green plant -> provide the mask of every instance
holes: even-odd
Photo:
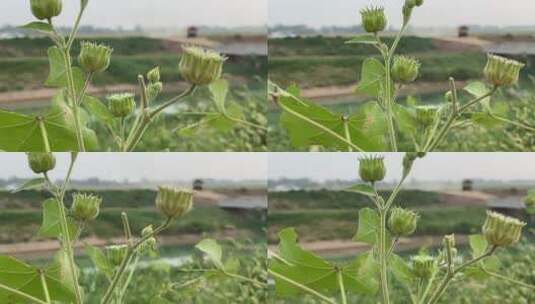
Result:
[[[81,0],[79,11],[69,36],[64,37],[54,28],[53,19],[62,12],[62,0],[36,0],[31,2],[32,13],[38,20],[21,27],[47,35],[55,44],[47,50],[51,70],[44,85],[60,89],[58,93],[53,99],[50,109],[41,115],[31,116],[0,110],[0,149],[8,151],[75,151],[98,150],[101,134],[97,135],[89,126],[90,119],[95,119],[104,126],[113,140],[113,144],[103,150],[132,151],[136,149],[147,130],[164,111],[195,92],[200,86],[208,86],[216,109],[211,112],[197,113],[198,125],[206,125],[213,129],[231,128],[238,126],[254,130],[258,133],[265,133],[266,129],[263,125],[246,120],[242,107],[227,100],[229,85],[227,81],[221,78],[224,64],[226,58],[218,53],[191,46],[183,46],[183,56],[177,64],[181,77],[189,83],[189,87],[184,92],[161,103],[153,105],[163,89],[158,67],[149,71],[146,77],[138,74],[139,92],[139,100],[137,104],[133,92],[108,96],[109,109],[99,98],[88,95],[87,90],[94,76],[108,70],[113,50],[105,45],[88,42],[81,42],[78,60],[80,67],[74,66],[71,54],[81,21],[88,4],[89,0]]]
[[[42,203],[43,209],[42,223],[38,233],[41,237],[57,239],[61,245],[52,262],[42,266],[34,266],[9,256],[0,256],[0,303],[74,303],[78,304],[85,303],[85,299],[92,296],[84,291],[79,281],[80,271],[76,262],[74,250],[85,227],[93,225],[100,213],[101,197],[86,193],[75,193],[69,208],[65,198],[68,191],[71,177],[78,155],[77,151],[72,153],[67,173],[62,182],[53,183],[47,174],[56,167],[53,153],[32,152],[27,156],[30,169],[42,176],[26,182],[14,191],[42,188],[51,196]],[[140,225],[131,226],[128,215],[125,211],[120,214],[124,235],[124,242],[118,245],[108,246],[103,250],[85,243],[86,252],[98,271],[105,277],[106,287],[100,298],[100,304],[116,303],[125,303],[124,299],[142,257],[156,254],[157,236],[172,225],[174,221],[181,219],[191,210],[193,202],[193,192],[167,187],[161,187],[155,200],[155,205],[165,219],[159,226],[146,225],[136,237],[132,228]],[[213,269],[206,269],[206,273],[216,274],[239,280],[246,281],[261,287],[266,284],[239,274],[239,264],[231,257],[224,263],[222,259],[222,249],[215,240],[207,239],[200,242],[196,247],[209,257],[213,264]]]
[[[407,153],[404,158],[401,178],[390,195],[384,198],[378,194],[375,184],[384,177],[385,165],[376,163],[381,157],[361,157],[359,172],[364,183],[351,187],[346,191],[367,196],[376,208],[361,208],[358,213],[358,228],[353,240],[368,244],[371,248],[348,263],[334,263],[300,247],[298,243],[298,236],[293,228],[282,229],[279,234],[280,241],[278,253],[270,252],[269,274],[275,279],[277,295],[282,297],[300,294],[307,294],[325,303],[348,303],[348,294],[372,297],[379,293],[382,303],[392,303],[390,295],[393,289],[391,285],[392,277],[404,288],[408,299],[401,298],[396,291],[396,303],[435,304],[441,299],[452,282],[471,279],[498,278],[519,288],[535,289],[534,286],[500,274],[500,262],[495,253],[517,243],[520,239],[523,227],[527,224],[516,219],[492,212],[487,212],[487,217],[482,229],[482,234],[471,235],[469,239],[471,253],[469,257],[464,257],[457,253],[454,234],[444,236],[443,247],[433,254],[423,251],[412,257],[407,261],[395,252],[399,239],[411,235],[416,229],[419,217],[416,213],[395,206],[398,199],[398,194],[411,171],[416,160],[426,156],[422,153]],[[339,296],[333,297],[336,292]]]
[[[406,0],[402,8],[403,22],[400,29],[390,45],[378,34],[386,28],[387,20],[383,9],[371,7],[361,10],[363,28],[368,33],[345,42],[350,45],[355,44],[374,47],[380,54],[379,58],[372,56],[365,59],[362,64],[360,81],[356,92],[372,98],[354,114],[341,114],[307,100],[301,96],[300,90],[296,85],[285,89],[270,81],[268,91],[282,111],[280,119],[282,127],[286,129],[293,147],[310,149],[314,146],[320,146],[331,150],[364,151],[397,151],[401,147],[406,151],[428,152],[437,150],[446,140],[446,136],[456,129],[470,123],[477,123],[483,120],[503,123],[513,125],[531,133],[535,131],[534,126],[518,117],[508,118],[498,111],[490,100],[498,91],[517,84],[520,72],[525,64],[489,53],[483,73],[488,83],[477,81],[469,83],[463,88],[464,92],[458,91],[454,78],[449,79],[450,89],[445,95],[443,102],[436,106],[420,106],[409,102],[405,105],[398,103],[398,96],[402,87],[415,81],[420,73],[421,65],[415,58],[397,55],[398,46],[409,25],[414,10],[419,6],[423,5],[422,1]],[[464,102],[465,95],[472,99]]]

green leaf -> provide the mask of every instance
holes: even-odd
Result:
[[[229,257],[225,262],[223,266],[223,270],[228,273],[238,273],[240,268],[240,261],[238,257]]]
[[[54,275],[57,278],[74,293],[75,292],[74,283],[75,285],[75,280],[73,276],[73,272],[68,254],[62,247],[55,255],[53,261],[47,268],[47,272]],[[74,265],[75,269],[74,271],[78,272],[79,270],[76,265]]]
[[[505,123],[492,116],[487,112],[475,112],[470,115],[470,117],[471,121],[475,124],[489,129],[497,128],[503,125]]]
[[[383,85],[385,81],[386,74],[385,69],[382,63],[378,60],[374,58],[367,58],[363,63],[362,67],[361,78],[357,88],[357,92],[364,93],[372,97],[379,98],[383,89]]]
[[[209,91],[211,92],[212,98],[217,108],[221,113],[225,113],[226,109],[225,108],[225,103],[227,96],[229,88],[229,82],[223,79],[220,79],[216,81],[209,85]]]
[[[202,132],[219,132],[223,133],[231,131],[237,124],[237,122],[232,120],[226,116],[222,113],[214,112],[208,112],[199,122],[190,125],[178,130],[178,134],[182,136],[193,136],[197,135]],[[228,116],[239,119],[244,119],[243,109],[240,106],[233,102],[232,102],[226,111]]]
[[[48,23],[36,21],[35,22],[31,22],[27,24],[20,27],[20,28],[30,30],[32,30],[44,33],[52,33],[54,29],[53,28],[49,23]]]
[[[110,262],[107,257],[100,248],[95,247],[85,242],[85,249],[86,253],[89,257],[97,269],[104,274],[109,278],[111,278],[113,274],[113,266]]]
[[[390,265],[390,270],[395,278],[402,284],[407,287],[411,286],[411,285],[415,278],[414,275],[409,266],[401,257],[395,254],[392,254],[389,261]]]
[[[211,239],[204,239],[195,246],[196,248],[206,254],[214,264],[216,267],[221,269],[223,268],[222,257],[222,249],[220,245],[215,240]]]
[[[362,194],[368,196],[375,196],[375,191],[373,187],[369,185],[365,184],[358,184],[360,185],[351,186],[353,187],[343,190],[347,192],[352,192]]]
[[[87,111],[96,117],[103,122],[109,125],[114,121],[114,117],[106,106],[96,97],[86,95],[82,104],[83,104]]]
[[[45,182],[45,179],[43,178],[36,178],[29,180],[20,185],[15,189],[10,192],[15,193],[26,190],[31,190],[40,189],[44,186]]]
[[[478,81],[474,82],[472,82],[465,86],[464,90],[476,98],[482,97],[490,92],[490,90],[485,83]],[[486,109],[490,109],[490,97],[487,97],[480,101],[480,102],[484,107]]]
[[[347,290],[349,292],[365,294],[371,294],[376,293],[374,267],[374,262],[370,260],[364,255],[352,263],[347,265],[335,265],[312,253],[301,248],[297,243],[297,234],[293,228],[283,229],[279,234],[280,239],[279,248],[279,256],[287,262],[287,264],[277,260],[270,263],[270,269],[294,281],[320,292],[331,292],[338,291],[337,272],[342,270],[342,277]],[[302,291],[283,280],[276,278],[276,290],[278,294],[282,296],[295,295]]]
[[[377,39],[372,35],[360,35],[362,36],[357,36],[345,42],[345,44],[369,44],[373,45],[378,44]]]
[[[59,238],[61,234],[60,217],[60,211],[58,203],[56,199],[51,199],[46,200],[43,204],[43,221],[38,234],[44,237]],[[76,239],[78,232],[78,227],[75,222],[72,218],[68,217],[67,219],[70,238],[72,240]]]
[[[27,264],[12,257],[4,256],[0,256],[0,283],[14,289],[44,301],[46,300],[41,281],[40,273],[43,272],[50,296],[51,300],[66,303],[71,303],[75,301],[75,296],[70,287],[65,284],[57,268],[38,269],[38,268]],[[0,288],[0,303],[28,303],[25,299]]]
[[[370,208],[364,208],[359,210],[358,221],[358,227],[356,235],[353,238],[354,241],[362,242],[373,245],[377,242],[379,225],[379,221],[380,221],[378,213],[374,210]]]
[[[467,275],[476,279],[481,280],[487,279],[489,276],[484,270],[495,272],[499,270],[500,264],[499,258],[496,256],[490,256],[478,262],[477,264],[467,268],[464,272]],[[487,251],[488,245],[487,241],[483,235],[469,235],[469,241],[470,247],[472,251],[472,258],[478,257],[482,255]]]
[[[348,144],[340,138],[346,138],[344,119],[344,115],[333,112],[328,109],[309,101],[303,99],[289,91],[282,91],[278,101],[283,111],[280,121],[282,126],[287,129],[292,145],[298,148],[307,148],[313,145],[319,145],[329,148],[334,148],[338,150],[347,150]],[[357,113],[347,117],[347,121],[348,129],[350,134],[351,142],[363,150],[368,151],[382,151],[385,145],[384,136],[378,134],[383,122],[378,119],[378,112],[375,111],[374,105],[367,105]],[[327,129],[339,136],[334,136],[324,129]]]
[[[48,54],[50,69],[49,75],[45,83],[46,86],[54,87],[58,87],[62,88],[67,87],[67,67],[65,63],[62,51],[57,47],[55,46],[48,49]],[[83,87],[85,83],[85,77],[84,73],[81,69],[77,67],[72,68],[73,75],[74,85],[76,93],[80,92]]]

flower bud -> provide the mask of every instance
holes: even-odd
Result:
[[[79,60],[80,64],[86,72],[93,73],[103,72],[109,67],[110,63],[111,55],[114,50],[104,45],[99,45],[95,43],[87,42],[81,42],[81,50],[79,56]]]
[[[362,20],[362,24],[367,33],[376,33],[382,31],[386,28],[387,22],[386,16],[384,10],[384,8],[380,7],[369,7],[361,10],[360,12]]]
[[[384,158],[380,156],[370,156],[364,157],[359,159],[359,174],[362,180],[368,182],[375,183],[375,182],[383,180],[386,174],[386,169],[384,165]]]
[[[151,83],[155,83],[160,81],[160,69],[159,67],[155,67],[147,73],[147,78]]]
[[[415,276],[420,279],[428,279],[431,277],[437,266],[435,260],[432,256],[424,255],[421,255],[412,257],[412,271]]]
[[[424,2],[424,0],[414,0],[414,4],[419,7],[420,6],[422,6]]]
[[[195,47],[183,47],[183,54],[179,63],[179,69],[182,77],[187,81],[195,85],[207,85],[220,78],[222,73],[223,64],[226,59],[225,57],[216,52]]]
[[[417,123],[425,128],[429,127],[433,125],[436,119],[438,112],[439,107],[433,106],[417,106],[416,109],[416,119]]]
[[[151,237],[141,244],[139,248],[140,252],[144,253],[149,252],[156,250],[156,246],[157,242],[155,238]],[[143,228],[142,233],[142,237],[147,237],[153,234],[154,231],[152,225],[150,225]]]
[[[156,99],[163,89],[163,85],[162,82],[153,82],[155,83],[150,83],[147,87],[147,97],[149,101],[152,101]]]
[[[416,4],[415,0],[406,0],[405,4],[404,4],[402,9],[403,19],[403,24],[407,25],[411,17],[412,13],[413,10],[416,5]]]
[[[129,115],[134,112],[136,105],[134,98],[134,94],[128,93],[117,94],[111,95],[107,97],[109,104],[109,109],[111,113],[114,117],[121,118],[127,117]]]
[[[487,80],[491,83],[496,86],[508,86],[515,85],[519,79],[519,75],[520,71],[525,65],[517,61],[509,59],[496,55],[488,54],[487,56],[488,58],[486,66],[484,69],[484,75]]]
[[[55,157],[52,153],[44,152],[31,152],[27,154],[28,158],[29,165],[32,171],[37,174],[45,173],[55,168],[56,161]]]
[[[519,241],[522,235],[522,228],[527,224],[516,219],[491,211],[487,211],[487,217],[482,229],[483,234],[489,243],[494,246],[503,247],[515,244]]]
[[[59,15],[62,11],[62,0],[31,0],[30,5],[31,3],[31,10],[33,15],[39,20],[50,19]]]
[[[453,102],[453,95],[452,91],[447,91],[444,96],[444,98],[446,102],[451,102],[449,103]]]
[[[395,56],[392,69],[392,77],[394,81],[401,83],[410,83],[415,81],[418,76],[419,72],[420,64],[416,59],[410,57],[402,56]]]
[[[193,203],[193,195],[194,195],[192,191],[160,186],[156,199],[156,205],[162,214],[169,218],[177,218],[183,216],[191,210]]]
[[[397,207],[394,207],[391,211],[388,223],[389,228],[394,235],[404,237],[409,236],[415,232],[417,226],[417,222],[419,218],[418,214],[412,211]]]
[[[79,221],[84,222],[90,221],[95,219],[98,215],[100,206],[102,202],[102,198],[89,194],[77,193],[73,195],[73,202],[71,208],[71,213],[74,218]]]
[[[119,266],[126,257],[128,252],[128,248],[127,245],[111,245],[113,246],[108,246],[105,248],[105,252],[109,262],[115,267]]]

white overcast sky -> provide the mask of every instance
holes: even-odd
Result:
[[[418,26],[456,26],[460,24],[470,24],[504,26],[509,25],[535,25],[535,0],[530,0],[425,0],[424,5],[415,11],[411,24]],[[391,24],[398,28],[401,21],[401,8],[405,0],[269,0],[269,25],[286,24],[292,25],[301,24],[317,27],[327,25],[355,25],[360,24],[360,17],[358,11],[362,8],[369,5],[381,5],[385,7]]]
[[[81,24],[103,27],[119,27],[130,28],[140,25],[146,27],[182,27],[193,25],[226,26],[230,27],[239,26],[262,26],[267,24],[267,0],[89,0],[89,5],[83,20]],[[31,0],[0,0],[0,25],[10,24],[15,25],[21,25],[32,20],[29,4]],[[63,0],[64,6],[64,13],[56,19],[59,25],[72,25],[80,0]]]
[[[458,180],[466,178],[504,180],[535,180],[535,153],[432,153],[416,162],[410,177],[419,180],[435,180],[439,181]],[[291,178],[307,178],[320,181],[335,179],[349,180],[358,178],[358,157],[363,155],[356,153],[269,153],[269,179],[277,179],[282,177]],[[401,163],[403,154],[397,153],[383,153],[388,170],[387,180],[399,180],[401,173]]]
[[[84,153],[79,155],[73,175],[74,179],[84,179],[94,177],[105,180],[112,180],[121,181],[127,179],[131,181],[138,181],[142,179],[153,180],[190,180],[196,178],[208,178],[232,180],[241,180],[246,179],[265,180],[267,173],[267,153],[261,153]],[[26,153],[0,153],[0,178],[8,178],[13,176],[22,177],[31,177],[36,175],[28,168]],[[56,169],[49,173],[53,179],[63,177],[66,173],[70,157],[70,153],[56,153],[57,162]]]

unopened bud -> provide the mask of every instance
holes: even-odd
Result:
[[[418,214],[412,211],[397,207],[394,207],[391,211],[388,223],[390,230],[394,235],[404,237],[409,236],[415,232],[417,226],[417,222],[419,218]]]
[[[111,55],[114,50],[104,45],[99,45],[95,43],[89,42],[81,42],[81,50],[79,56],[79,60],[80,64],[86,72],[92,73],[96,73],[103,72],[110,66]]]
[[[426,255],[420,255],[412,258],[412,271],[414,275],[418,278],[423,279],[429,279],[432,275],[436,269],[437,265],[436,266],[436,261],[434,257]]]
[[[193,204],[193,197],[194,193],[192,191],[160,186],[156,199],[156,205],[162,214],[169,218],[177,218],[182,216],[189,212],[192,208]]]
[[[416,109],[416,119],[417,123],[425,128],[432,126],[436,120],[439,108],[435,106],[417,106]]]
[[[127,117],[129,115],[134,112],[136,105],[135,99],[134,98],[134,94],[128,93],[117,94],[111,95],[107,97],[109,104],[109,109],[111,113],[114,117],[121,118]]]
[[[31,10],[33,15],[39,20],[50,19],[59,15],[62,11],[62,0],[31,0],[30,5],[31,3]]]
[[[163,86],[162,82],[153,82],[155,83],[150,83],[147,87],[147,97],[149,101],[152,101],[156,99],[162,91],[163,90]]]
[[[98,216],[101,203],[102,203],[102,198],[89,194],[77,193],[73,195],[73,200],[71,208],[71,213],[74,218],[79,221],[84,222],[94,220]]]
[[[392,69],[392,77],[394,81],[401,83],[410,83],[416,80],[419,74],[420,63],[415,59],[410,57],[402,56],[395,56]]]
[[[386,28],[387,23],[387,19],[383,7],[368,7],[360,11],[362,22],[364,29],[369,33],[376,33],[382,31]]]
[[[362,180],[368,182],[374,183],[378,181],[382,181],[386,174],[386,169],[384,163],[384,158],[380,156],[366,156],[359,159],[359,174]]]
[[[487,80],[491,83],[496,86],[509,86],[513,85],[517,83],[519,79],[519,75],[520,71],[525,65],[517,61],[509,59],[496,55],[488,54],[488,58],[486,66],[484,70],[484,74]]]
[[[207,85],[220,78],[222,73],[223,65],[226,59],[225,57],[216,52],[196,47],[183,47],[183,54],[179,63],[179,69],[182,76],[185,80],[195,85]]]
[[[128,249],[127,245],[111,245],[113,246],[108,246],[105,248],[105,252],[109,262],[115,267],[119,266],[126,257],[128,253]]]
[[[155,83],[160,81],[160,69],[159,67],[155,67],[147,73],[147,78],[151,83]]]
[[[29,152],[27,155],[30,168],[35,174],[45,173],[55,168],[56,161],[55,157],[52,153],[44,152]]]
[[[449,91],[445,93],[444,98],[446,102],[451,102],[449,103],[453,102],[453,93],[450,91]]]
[[[150,237],[145,241],[141,244],[139,250],[143,253],[150,252],[156,250],[156,246],[157,242],[155,238],[154,237]],[[142,233],[141,232],[143,238],[147,237],[153,234],[154,231],[152,225],[150,225],[143,228]]]
[[[527,224],[515,218],[510,217],[491,211],[487,211],[487,217],[482,229],[483,234],[489,243],[494,246],[503,247],[515,244],[519,241],[522,235],[522,229]]]

